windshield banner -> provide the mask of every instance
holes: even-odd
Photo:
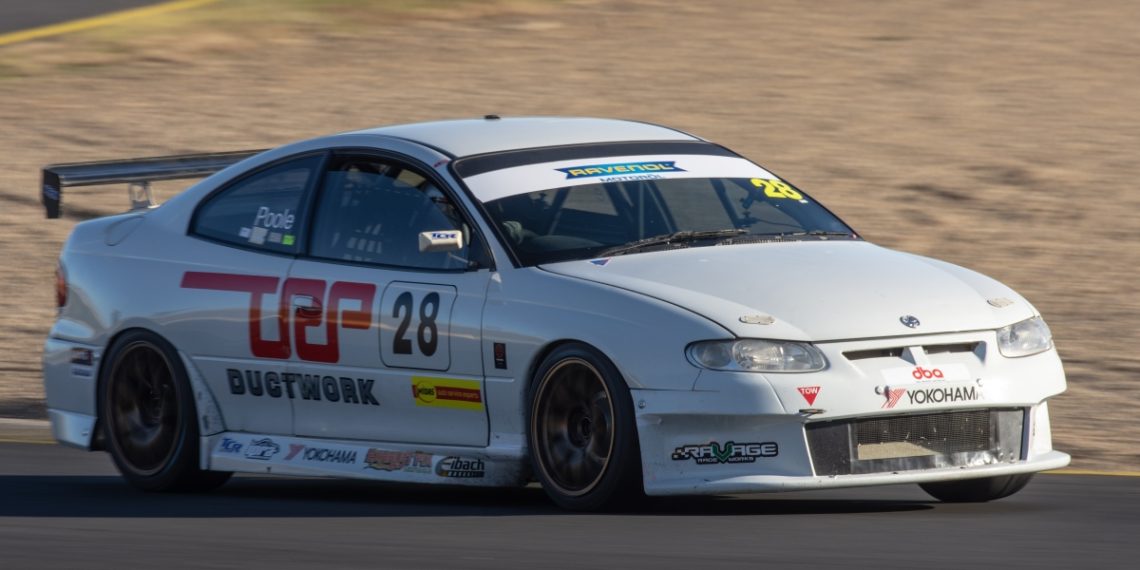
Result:
[[[640,155],[550,162],[507,168],[476,175],[465,179],[466,184],[480,201],[487,202],[515,195],[548,189],[589,184],[675,178],[751,178],[772,179],[776,178],[762,168],[742,158],[705,155],[670,155],[648,156]]]

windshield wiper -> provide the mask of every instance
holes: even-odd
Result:
[[[632,253],[645,248],[656,246],[710,239],[720,239],[736,237],[747,233],[747,229],[725,229],[723,230],[699,231],[681,231],[655,236],[637,241],[609,248],[598,253],[594,257],[607,257],[620,255],[628,253]]]
[[[812,230],[810,231],[784,232],[780,233],[762,234],[751,234],[753,235],[772,239],[806,237],[843,237],[852,238],[856,235],[852,232],[829,231],[821,230]]]

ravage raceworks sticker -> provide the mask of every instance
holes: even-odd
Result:
[[[761,442],[739,443],[728,441],[722,445],[714,441],[706,444],[690,445],[684,445],[675,449],[670,457],[675,461],[691,460],[700,465],[735,463],[753,463],[759,458],[778,457],[778,445],[774,442]]]

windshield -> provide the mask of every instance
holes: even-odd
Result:
[[[521,263],[527,265],[699,246],[724,245],[786,239],[858,239],[848,226],[798,189],[740,158],[755,170],[749,177],[684,177],[694,170],[681,170],[682,161],[631,161],[598,165],[593,168],[562,168],[557,170],[577,179],[570,185],[515,194],[486,201],[486,210]]]

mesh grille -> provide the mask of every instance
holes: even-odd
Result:
[[[975,411],[883,418],[853,422],[854,435],[857,451],[866,446],[900,443],[909,444],[936,454],[944,454],[973,451],[982,451],[989,448],[991,441],[990,411],[986,410]]]
[[[1002,410],[973,410],[810,423],[806,427],[811,456],[817,475],[837,475],[980,465],[1022,460],[1022,433],[1025,409],[1007,409]]]

